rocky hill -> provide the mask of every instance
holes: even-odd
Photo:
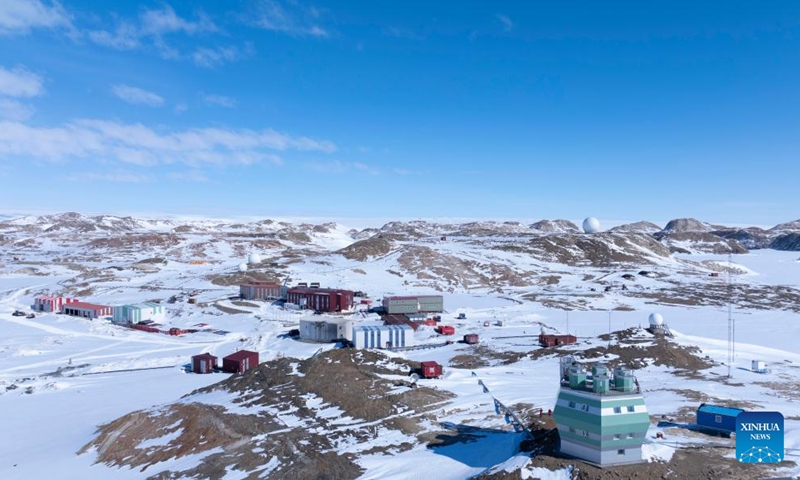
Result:
[[[609,232],[618,233],[638,233],[649,234],[651,235],[662,230],[659,226],[651,222],[645,221],[636,222],[620,225],[609,229]]]
[[[199,478],[222,479],[235,470],[250,478],[298,480],[317,479],[355,479],[364,471],[355,461],[356,455],[404,451],[435,436],[436,431],[427,431],[426,413],[445,406],[452,393],[410,384],[407,376],[413,364],[372,351],[339,349],[304,360],[283,358],[264,363],[244,374],[231,376],[219,383],[187,395],[178,402],[128,414],[100,428],[95,439],[84,447],[78,454],[96,454],[96,462],[113,466],[137,468],[145,478]],[[196,466],[181,468],[180,459],[203,456]],[[168,471],[152,467],[175,461],[173,469]],[[337,446],[348,445],[347,454],[337,454]],[[404,380],[387,380],[392,374]],[[390,442],[382,441],[381,437],[393,438]]]
[[[530,225],[529,228],[535,232],[548,233],[579,233],[580,229],[572,221],[560,219],[552,220],[543,219]]]

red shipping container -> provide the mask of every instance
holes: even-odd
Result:
[[[455,328],[452,326],[440,326],[439,329],[439,333],[443,335],[454,335],[455,333]]]
[[[258,352],[245,350],[241,350],[223,358],[223,371],[231,373],[242,373],[250,369],[258,367],[259,361],[259,356]]]
[[[434,361],[428,361],[424,362],[421,362],[422,378],[438,378],[442,375],[443,371],[443,366]]]
[[[192,356],[192,371],[195,373],[212,373],[217,364],[217,357],[207,353]]]
[[[476,334],[466,334],[468,335],[464,335],[464,342],[468,344],[475,344],[479,343],[479,336]]]

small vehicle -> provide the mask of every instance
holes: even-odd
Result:
[[[31,319],[36,318],[36,315],[33,313],[31,313],[27,315],[26,318]]]
[[[21,316],[25,316],[25,313],[19,310],[15,310],[12,314],[12,316],[17,316],[17,317]]]

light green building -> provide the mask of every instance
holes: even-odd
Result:
[[[126,305],[114,307],[113,312],[113,321],[117,323],[136,323],[147,320],[159,321],[163,321],[165,317],[164,306],[154,303],[143,303],[135,305]]]
[[[590,373],[585,367],[574,362],[572,356],[561,359],[561,385],[553,415],[559,432],[561,453],[602,467],[643,462],[641,448],[650,423],[649,416],[636,379],[630,371],[621,369],[610,370],[603,365],[595,365]]]

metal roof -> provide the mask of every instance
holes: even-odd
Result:
[[[435,298],[439,299],[444,297],[441,295],[415,295],[411,296],[390,296],[384,297],[384,300],[417,300],[423,298]]]
[[[227,356],[222,359],[224,360],[241,361],[247,358],[258,355],[258,352],[251,351],[245,350],[241,350]]]
[[[74,302],[63,306],[66,308],[98,310],[112,308],[110,306],[94,304],[85,302]]]
[[[724,415],[734,417],[745,410],[737,408],[714,405],[702,404],[698,408],[698,412],[702,411],[705,412],[717,415]]]

